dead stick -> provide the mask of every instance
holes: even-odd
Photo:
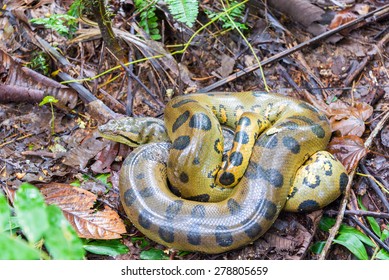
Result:
[[[389,219],[389,213],[375,212],[371,211],[359,210],[345,210],[344,214],[347,215],[366,216],[374,217],[376,218]],[[329,210],[325,212],[327,215],[332,216],[336,215],[340,212],[333,210]]]
[[[198,92],[208,92],[213,90],[246,74],[256,70],[260,67],[274,62],[303,48],[310,45],[314,44],[335,34],[343,30],[351,27],[369,18],[373,18],[374,21],[379,13],[380,17],[382,11],[389,12],[389,4],[386,5],[358,18],[355,20],[323,33],[311,39],[293,47],[288,49],[260,62],[260,64],[255,64],[246,68],[227,77],[206,87],[199,90]]]
[[[330,229],[330,233],[325,245],[319,257],[320,260],[324,260],[331,245],[336,235],[343,220],[351,188],[353,178],[356,172],[356,169],[354,169],[349,176],[349,180],[345,192],[345,194],[342,200],[341,204],[339,208],[339,213],[337,217],[335,225]],[[373,140],[381,130],[386,122],[389,118],[389,112],[388,110],[384,117],[380,120],[375,128],[369,136],[364,145],[368,150],[371,145]]]

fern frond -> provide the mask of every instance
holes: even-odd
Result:
[[[199,9],[199,2],[196,0],[165,0],[166,3],[171,13],[176,20],[181,22],[189,26],[190,27],[192,27],[197,17]]]

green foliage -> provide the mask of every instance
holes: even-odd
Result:
[[[127,253],[128,252],[128,248],[118,240],[116,239],[114,240],[86,240],[84,246],[85,250],[95,254],[102,255],[114,256]]]
[[[58,101],[55,97],[48,95],[49,96],[45,96],[41,102],[40,101],[39,106],[44,106],[42,105],[50,104],[52,115],[50,122],[51,124],[52,135],[56,134],[55,133],[55,129],[54,125],[55,117],[53,105],[53,103],[57,103]]]
[[[44,200],[43,196],[35,186],[24,182],[15,193],[14,206],[14,211],[15,215],[11,216],[12,211],[3,194],[0,194],[0,259],[47,259],[51,258],[56,259],[83,259],[85,252],[81,241],[74,230],[64,216],[61,210],[55,205],[47,205]],[[15,224],[24,235],[16,235],[9,230],[15,228]],[[50,257],[39,246],[44,245]],[[21,236],[25,236],[27,240],[22,239]],[[17,218],[17,222],[12,220]]]
[[[28,67],[43,74],[43,75],[48,76],[50,71],[50,69],[48,63],[48,56],[43,52],[37,52],[33,54],[33,57],[31,61],[27,65]]]
[[[192,27],[197,17],[199,9],[199,1],[195,0],[165,0],[166,3],[171,13],[176,20],[185,24],[189,26],[190,27]]]
[[[83,1],[84,0],[74,0],[72,4],[71,4],[67,13],[69,15],[75,18],[81,17],[80,16],[85,7]]]
[[[241,4],[228,12],[228,15],[226,14],[221,15],[221,13],[225,13],[225,11],[217,12],[209,11],[205,11],[209,18],[213,19],[219,16],[218,20],[223,23],[222,24],[222,28],[227,29],[235,29],[236,27],[240,29],[241,30],[246,30],[247,26],[243,23],[239,22],[242,18],[244,14],[245,6],[245,4]],[[227,2],[225,6],[226,10],[227,9],[231,8],[237,5],[243,1],[239,1],[233,0],[235,1],[225,1]],[[230,21],[232,20],[233,22]]]
[[[160,40],[161,38],[160,32],[158,28],[158,19],[155,13],[156,9],[155,5],[156,1],[152,1],[136,0],[133,2],[135,3],[136,11],[139,15],[140,19],[139,24],[145,31],[154,40]]]
[[[169,258],[164,252],[164,251],[159,249],[151,248],[151,249],[143,251],[140,254],[140,259],[145,260],[168,260]]]
[[[54,14],[49,17],[45,18],[39,18],[31,19],[30,21],[31,23],[44,25],[45,28],[47,28],[51,29],[55,31],[62,36],[63,36],[67,38],[71,38],[75,32],[77,28],[77,19],[74,17],[70,15],[66,14]]]
[[[377,247],[375,243],[366,235],[358,230],[348,225],[342,224],[339,229],[338,234],[334,240],[334,243],[341,245],[345,247],[356,257],[361,260],[365,260],[369,259],[365,246],[369,246],[376,249]],[[319,228],[324,231],[329,231],[335,223],[335,219],[324,216],[321,220],[319,224]],[[320,254],[324,246],[325,242],[321,241],[312,245],[310,249],[314,254]],[[380,249],[375,256],[375,258],[380,259],[389,259],[389,252],[385,251],[384,249]],[[389,231],[385,230],[379,230],[379,236],[382,241],[389,237]]]

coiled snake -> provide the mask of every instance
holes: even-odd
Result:
[[[220,253],[246,245],[264,234],[273,223],[282,209],[290,211],[310,211],[323,207],[337,198],[345,188],[348,178],[344,167],[330,154],[324,151],[331,135],[329,124],[325,116],[310,104],[280,95],[260,92],[231,93],[193,94],[174,98],[166,105],[164,121],[152,118],[125,118],[111,121],[99,128],[100,133],[106,138],[136,147],[123,164],[119,181],[122,204],[130,220],[144,234],[157,242],[177,249],[210,253]],[[221,125],[235,129],[232,149],[223,156],[223,141]]]

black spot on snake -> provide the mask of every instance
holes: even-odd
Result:
[[[285,128],[289,130],[294,130],[298,129],[299,125],[296,123],[292,121],[286,121],[284,122],[283,122],[279,124],[280,126]]]
[[[261,212],[261,215],[267,219],[268,220],[273,220],[275,217],[277,213],[277,205],[272,202],[266,199],[260,199],[257,204],[256,206],[257,210],[256,212]],[[259,211],[261,210],[259,209],[264,209],[264,211]]]
[[[174,132],[180,127],[188,120],[190,113],[189,111],[186,111],[180,115],[176,120],[172,126],[172,132]]]
[[[180,181],[183,183],[188,183],[189,179],[188,175],[184,172],[182,172],[179,177]]]
[[[256,141],[255,145],[258,146],[269,149],[273,149],[277,147],[278,143],[278,139],[276,135],[268,135],[264,134]]]
[[[201,243],[201,235],[198,229],[194,228],[193,228],[187,233],[187,237],[188,243],[190,243],[192,245],[200,245]]]
[[[128,207],[131,206],[136,199],[136,197],[134,193],[134,191],[131,187],[131,189],[127,189],[124,193],[124,202]]]
[[[317,125],[312,126],[311,129],[314,134],[319,138],[324,138],[325,136],[325,132],[321,125],[315,124]]]
[[[275,187],[278,188],[283,186],[283,176],[278,170],[274,169],[265,169],[258,164],[254,162],[250,162],[244,176],[248,178],[249,179],[259,179],[261,178],[267,181]]]
[[[234,141],[241,144],[247,144],[249,142],[249,138],[248,134],[244,131],[240,131],[236,132],[236,133],[234,137]]]
[[[223,172],[219,179],[220,183],[227,186],[235,182],[235,178],[234,174],[233,174],[229,172]]]
[[[246,117],[241,117],[239,120],[238,125],[239,125],[243,126],[242,125],[246,127],[251,125],[251,121],[250,118]]]
[[[190,141],[190,137],[188,136],[178,136],[174,141],[172,145],[172,149],[181,150],[183,150],[189,145]]]
[[[319,186],[321,182],[320,177],[321,176],[315,175],[314,176],[314,181],[310,181],[313,179],[312,176],[306,177],[303,179],[303,184],[308,187],[314,189]]]
[[[292,116],[288,118],[291,119],[293,119],[300,120],[310,125],[311,127],[311,131],[319,138],[324,138],[325,136],[325,132],[321,125],[315,123],[314,121],[307,117],[303,116]]]
[[[163,225],[165,226],[160,226],[158,232],[160,238],[166,242],[170,243],[174,242],[174,230],[173,226],[169,225]]]
[[[175,196],[180,197],[182,196],[180,190],[174,186],[173,187],[170,183],[169,188],[170,190]]]
[[[181,100],[171,106],[174,108],[177,108],[185,104],[193,102],[197,102],[197,101],[189,99],[185,99]]]
[[[242,222],[243,226],[244,224],[244,231],[248,237],[253,239],[258,237],[261,233],[262,231],[262,227],[255,221],[250,220],[247,220]]]
[[[214,144],[214,150],[219,154],[222,152],[221,147],[221,141],[218,137],[218,140],[217,138]]]
[[[149,229],[152,223],[151,222],[151,214],[146,210],[142,210],[139,215],[138,218],[138,222],[143,228],[148,229]]]
[[[144,173],[140,173],[138,174],[134,177],[138,180],[144,179],[145,176]]]
[[[165,217],[170,220],[170,219],[174,219],[181,210],[181,209],[183,205],[183,201],[179,200],[176,200],[169,204],[166,210]]]
[[[348,176],[347,174],[343,172],[340,176],[339,185],[340,190],[343,194],[345,190],[348,183]]]
[[[201,195],[191,196],[192,197],[187,197],[188,200],[191,200],[201,202],[208,202],[210,198],[209,194],[199,194]]]
[[[139,191],[140,196],[144,198],[150,197],[154,195],[154,191],[153,188],[149,187],[145,187],[145,188]]]
[[[309,104],[304,102],[302,102],[297,105],[302,108],[307,109],[315,113],[319,112],[318,111],[316,108]]]
[[[320,209],[320,206],[316,201],[312,200],[307,200],[300,203],[300,205],[298,207],[298,211],[301,212],[309,211],[314,211]]]
[[[300,145],[297,140],[296,140],[292,137],[288,136],[284,136],[282,140],[284,146],[293,153],[296,154],[298,154],[300,151]]]
[[[327,160],[323,163],[327,166],[326,167],[328,166],[329,167],[325,169],[325,175],[328,176],[332,176],[333,172],[333,166],[331,162]]]
[[[241,207],[239,203],[235,200],[232,198],[230,198],[227,202],[227,206],[229,210],[229,211],[232,216],[235,215],[239,214],[241,211]]]
[[[243,161],[243,157],[242,153],[238,152],[232,152],[229,158],[230,163],[234,166],[239,166],[241,165]]]
[[[215,232],[216,241],[219,246],[223,247],[227,247],[233,244],[233,238],[231,233],[229,232],[227,227],[225,226],[220,225],[216,227]]]
[[[212,128],[212,124],[210,119],[206,114],[202,113],[195,113],[190,119],[189,123],[189,127],[197,129],[199,129],[207,131],[211,129]]]
[[[193,165],[199,165],[200,163],[200,159],[197,157],[195,157],[192,162]]]
[[[198,205],[194,206],[191,212],[191,217],[194,219],[203,219],[205,216],[206,215],[205,208],[203,205]]]

